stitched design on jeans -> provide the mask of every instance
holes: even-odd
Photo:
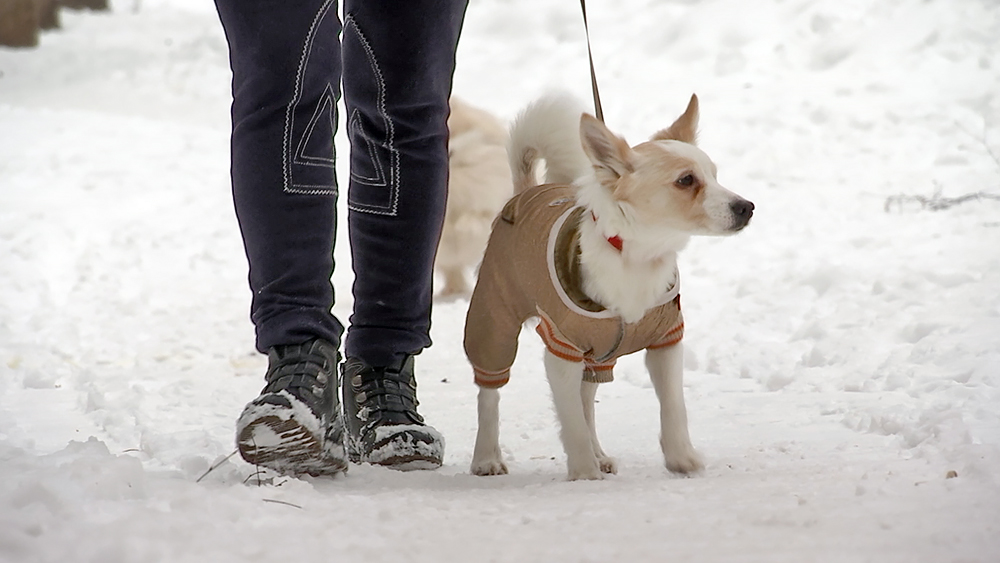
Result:
[[[385,81],[372,46],[352,16],[347,15],[344,20],[343,40],[346,50],[348,41],[356,41],[363,51],[369,66],[370,76],[352,75],[351,80],[371,79],[377,91],[377,117],[381,122],[384,139],[379,133],[377,123],[365,128],[363,116],[355,110],[349,117],[348,126],[352,147],[351,178],[354,183],[348,195],[348,207],[353,211],[381,215],[395,216],[398,210],[399,182],[399,153],[395,146],[394,125],[389,118],[386,109]],[[389,161],[386,167],[385,158]]]
[[[363,176],[361,171],[352,167],[351,175],[356,181],[371,186],[387,186],[388,184],[383,165],[378,155],[377,148],[365,130],[359,112],[355,109],[351,114],[348,125],[349,131],[353,132],[364,141],[363,146],[359,146],[356,142],[352,148],[353,151],[366,151],[368,157],[371,163],[371,170],[364,171],[368,173]]]
[[[327,103],[327,89],[331,95],[330,102],[331,143],[336,106],[333,86],[328,83],[319,104],[296,147],[295,155],[291,155],[291,149],[295,110],[301,100],[303,85],[303,79],[309,66],[309,60],[317,33],[317,29],[335,4],[335,0],[326,0],[318,10],[307,32],[295,77],[293,97],[286,108],[282,150],[284,192],[315,195],[337,195],[336,185],[311,185],[297,183],[293,181],[291,164],[321,166],[334,169],[333,155],[308,155],[302,154],[319,121],[321,112]],[[327,162],[319,162],[323,158]]]
[[[324,154],[315,150],[315,145],[326,146],[328,141],[333,138],[336,110],[336,98],[332,86],[327,84],[318,104],[303,133],[294,154],[293,160],[294,164],[330,167],[334,166],[335,161],[332,153]],[[324,135],[327,139],[313,139],[314,135]]]

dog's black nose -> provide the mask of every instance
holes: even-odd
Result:
[[[733,217],[733,230],[740,230],[748,224],[753,214],[754,204],[747,200],[739,199],[730,203],[730,207]]]

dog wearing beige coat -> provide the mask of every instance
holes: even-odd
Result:
[[[598,383],[612,380],[616,358],[645,349],[645,362],[660,404],[660,444],[668,470],[688,474],[704,466],[689,437],[683,393],[683,319],[680,309],[678,255],[692,235],[731,235],[747,227],[755,206],[718,183],[716,164],[695,144],[700,105],[693,95],[684,113],[670,126],[655,133],[649,141],[632,146],[583,109],[578,100],[556,94],[534,102],[519,115],[511,130],[508,154],[515,194],[495,219],[467,316],[464,345],[479,388],[478,409],[479,427],[470,471],[480,476],[508,473],[499,446],[499,388],[508,381],[522,323],[538,317],[537,331],[546,345],[544,362],[567,459],[568,479],[598,479],[617,470],[614,459],[603,451],[596,434],[594,403]],[[544,160],[546,184],[535,186],[536,168]]]

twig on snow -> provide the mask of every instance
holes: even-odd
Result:
[[[890,212],[893,205],[901,206],[908,202],[916,202],[920,204],[922,209],[928,209],[932,211],[936,211],[945,210],[965,202],[988,199],[1000,201],[1000,194],[995,194],[981,191],[962,195],[957,197],[943,197],[939,190],[930,197],[919,195],[914,195],[902,194],[890,196],[886,199],[884,207],[884,212]]]
[[[983,120],[983,129],[981,135],[976,135],[957,122],[956,123],[957,128],[982,145],[983,148],[986,153],[996,164],[1000,169],[1000,154],[996,151],[993,150],[988,141],[989,124],[987,119],[984,115]]]
[[[261,500],[264,502],[284,505],[292,507],[303,510],[302,506],[292,503],[284,501],[273,499],[268,499],[266,498]]]
[[[202,481],[206,476],[219,467],[231,458],[238,452],[235,449],[234,451],[221,460],[209,467],[196,481],[197,484]]]
[[[258,464],[253,467],[255,468],[254,472],[249,475],[244,479],[243,483],[246,484],[251,481],[252,478],[257,477],[257,486],[259,487],[263,485],[263,481],[262,481],[260,476],[265,472]]]

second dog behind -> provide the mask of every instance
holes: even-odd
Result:
[[[444,224],[435,265],[437,271],[444,283],[439,296],[450,297],[469,293],[470,287],[467,281],[471,272],[482,258],[493,219],[513,193],[510,170],[507,164],[506,148],[508,137],[506,126],[497,118],[491,114],[453,97],[451,101],[451,113],[448,122],[450,132],[449,143],[449,192]]]

